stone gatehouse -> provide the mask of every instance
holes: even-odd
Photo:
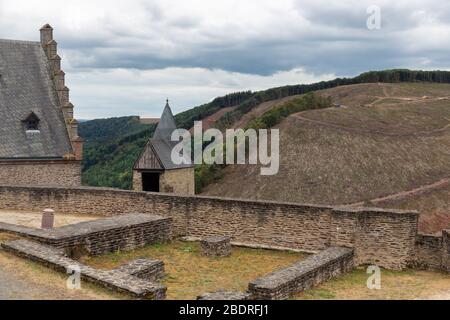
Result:
[[[77,186],[81,185],[81,166],[83,142],[78,135],[78,125],[73,116],[73,106],[69,100],[69,90],[65,85],[65,74],[61,67],[61,59],[57,52],[57,44],[53,37],[53,28],[47,24],[40,29],[40,41],[0,40],[0,117],[1,121],[0,132],[0,184]]]

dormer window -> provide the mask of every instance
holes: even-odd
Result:
[[[34,112],[31,112],[23,121],[26,131],[38,131],[39,129],[39,122],[40,120]]]

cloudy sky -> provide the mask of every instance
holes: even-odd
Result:
[[[450,1],[426,0],[369,1],[361,0],[312,1],[284,0],[271,1],[261,0],[213,0],[146,0],[108,1],[0,0],[0,38],[28,40],[39,40],[39,27],[48,22],[55,28],[54,34],[66,73],[67,84],[71,90],[71,99],[76,108],[76,116],[83,119],[127,115],[159,116],[167,96],[175,113],[206,102],[220,95],[241,90],[257,90],[288,84],[306,83],[353,75],[370,70],[403,67],[418,69],[450,69]],[[367,29],[367,8],[376,4],[381,10],[381,29]]]

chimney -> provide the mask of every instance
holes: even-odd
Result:
[[[40,30],[40,37],[41,45],[45,48],[49,42],[53,40],[53,29],[49,24],[45,24]]]

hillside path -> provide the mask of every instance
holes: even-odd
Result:
[[[365,133],[382,135],[396,137],[406,137],[410,136],[411,137],[421,135],[427,135],[442,132],[450,128],[450,123],[443,127],[437,129],[420,131],[404,133],[397,133],[381,131],[377,130],[363,129],[345,126],[323,121],[306,118],[302,116],[302,112],[291,115],[300,120],[319,125],[327,127],[341,130],[354,132],[361,133]]]
[[[371,203],[376,204],[386,201],[395,200],[400,200],[405,198],[414,196],[430,190],[437,189],[450,184],[450,178],[443,178],[437,182],[419,187],[411,190],[405,191],[400,192],[383,197],[381,197],[370,200]],[[364,202],[358,202],[347,205],[352,207],[356,206],[360,206],[364,205]]]

